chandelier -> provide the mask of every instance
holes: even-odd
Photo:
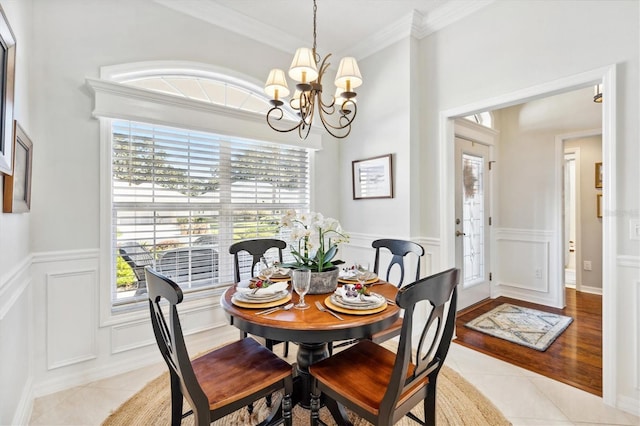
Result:
[[[327,54],[322,61],[316,50],[316,23],[317,5],[313,0],[313,48],[298,48],[295,54],[289,70],[289,77],[297,82],[295,91],[292,97],[288,102],[290,107],[296,112],[300,120],[291,128],[284,127],[282,106],[284,105],[283,99],[290,94],[284,71],[280,69],[271,69],[265,87],[265,93],[272,98],[270,102],[273,106],[266,114],[267,123],[274,130],[280,132],[289,132],[297,130],[301,139],[306,139],[311,129],[316,111],[324,127],[328,133],[337,138],[344,138],[348,136],[351,130],[351,125],[357,113],[356,94],[353,90],[362,84],[362,79],[355,57],[346,57],[341,59],[334,83],[337,89],[334,96],[327,97],[326,103],[322,96],[323,90],[322,80],[330,64],[328,60],[331,54]]]

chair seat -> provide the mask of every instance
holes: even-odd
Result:
[[[289,364],[251,338],[246,338],[203,355],[193,360],[192,363],[194,372],[201,387],[208,397],[211,410],[228,405],[282,380],[291,374],[292,370]]]
[[[388,340],[400,335],[400,333],[402,328],[403,320],[401,316],[389,327],[381,331],[370,336],[370,340],[376,343],[381,343]]]
[[[396,354],[383,347],[368,340],[362,340],[353,346],[328,358],[313,364],[309,368],[310,373],[325,387],[330,389],[374,415],[378,415],[380,405],[391,381],[391,375],[396,359]],[[416,383],[401,395],[397,405],[402,405],[406,400],[420,390],[424,391],[428,378]],[[408,367],[407,378],[413,371],[415,366],[410,363]]]

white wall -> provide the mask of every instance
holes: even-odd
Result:
[[[31,408],[31,402],[33,330],[32,313],[32,288],[29,270],[31,261],[30,250],[30,213],[14,214],[0,214],[0,343],[0,376],[2,383],[0,387],[0,424],[12,424],[22,420]],[[38,152],[41,143],[33,137],[32,97],[33,93],[29,78],[29,70],[32,65],[29,53],[33,48],[33,41],[31,35],[31,25],[32,1],[5,0],[0,2],[16,39],[16,70],[14,116],[34,143],[34,165],[40,159]],[[1,181],[0,177],[0,190],[3,190]]]
[[[616,359],[605,361],[614,366],[614,395],[607,400],[637,414],[640,398],[640,375],[638,358],[640,351],[640,330],[637,319],[640,308],[640,243],[628,235],[631,221],[640,218],[640,193],[636,187],[640,177],[639,157],[638,98],[639,4],[635,1],[547,2],[525,1],[496,1],[474,14],[425,38],[421,43],[422,71],[426,77],[420,88],[423,109],[422,136],[425,149],[422,154],[423,174],[419,177],[426,190],[421,204],[423,212],[442,209],[437,192],[427,189],[437,185],[440,168],[438,146],[440,127],[438,112],[491,103],[494,99],[557,80],[617,63],[616,92],[618,118],[615,129],[617,152],[617,206],[609,213],[615,223],[617,245],[614,249],[617,297],[613,302],[617,336]],[[525,225],[547,230],[548,212],[543,207],[522,215],[528,221]],[[420,229],[426,236],[440,238],[440,224],[424,213]],[[531,163],[548,160],[548,152],[536,152],[528,159]],[[535,192],[535,199],[542,207],[550,201],[547,194]],[[506,224],[515,224],[518,219],[512,218]],[[522,175],[533,177],[526,169]],[[543,176],[542,185],[549,183]]]
[[[351,135],[340,144],[342,181],[341,189],[341,213],[342,225],[351,232],[357,234],[374,232],[379,235],[398,235],[409,236],[410,164],[410,89],[410,40],[404,40],[384,49],[377,54],[360,61],[361,72],[366,78],[358,96],[358,114]],[[353,200],[352,187],[352,161],[378,156],[392,153],[394,188],[394,197],[390,199],[375,199]],[[378,61],[379,55],[385,58],[384,62]]]

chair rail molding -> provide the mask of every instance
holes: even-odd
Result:
[[[33,261],[33,256],[29,255],[16,265],[4,275],[0,276],[0,320],[1,322],[4,318],[31,283],[30,268]]]

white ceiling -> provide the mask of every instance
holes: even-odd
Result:
[[[339,57],[347,55],[362,58],[410,34],[421,38],[491,3],[494,0],[317,0],[317,34],[318,54],[332,53]],[[157,3],[268,44],[287,52],[293,52],[298,47],[312,45],[313,0],[155,0]]]

